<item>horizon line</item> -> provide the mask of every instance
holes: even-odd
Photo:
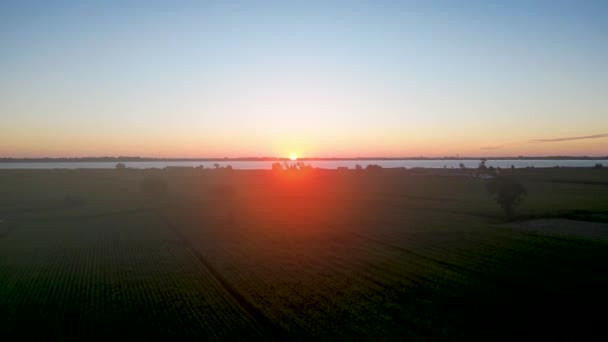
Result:
[[[62,161],[90,161],[88,162],[100,161],[134,162],[141,161],[198,161],[206,162],[217,161],[284,161],[295,162],[288,157],[271,157],[267,156],[261,157],[153,157],[131,156],[85,156],[83,157],[0,157],[0,162],[18,162],[23,161],[27,162]],[[298,158],[294,161],[324,161],[389,160],[479,160],[483,159],[492,160],[541,159],[608,159],[608,155],[601,156],[597,155],[570,156],[568,155],[550,155],[548,156],[456,156],[432,157],[419,156],[413,157],[389,157],[375,156],[353,157],[304,157]]]

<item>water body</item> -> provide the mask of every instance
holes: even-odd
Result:
[[[376,164],[386,168],[459,168],[460,162],[468,168],[477,168],[480,160],[351,160],[331,161],[306,161],[305,163],[319,168],[332,169],[343,167],[353,168],[357,165],[364,167],[371,164]],[[202,166],[206,168],[214,168],[215,162],[222,166],[230,165],[235,169],[271,169],[272,161],[149,161],[147,162],[123,162],[128,168],[143,169],[173,167],[195,167]],[[591,167],[598,163],[608,166],[608,160],[517,160],[488,160],[486,165],[495,167],[508,168],[512,165],[517,168],[533,167],[537,168],[560,167]],[[0,169],[110,169],[115,168],[116,162],[0,162]]]

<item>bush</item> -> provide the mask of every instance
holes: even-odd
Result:
[[[115,166],[116,169],[125,169],[126,167],[127,166],[123,163],[117,163]]]
[[[292,171],[304,171],[311,170],[313,169],[312,165],[308,164],[304,164],[306,163],[300,161],[295,163],[289,164],[286,162],[284,162],[282,168],[283,170]],[[281,165],[278,163],[274,163],[273,166],[273,170],[281,170]]]
[[[519,204],[527,193],[527,191],[521,183],[514,179],[500,176],[491,180],[487,185],[487,190],[491,195],[495,195],[495,200],[503,210],[507,219],[510,220],[513,216],[514,207]]]
[[[382,170],[382,166],[375,164],[371,164],[366,166],[366,171],[372,173],[380,173]]]
[[[297,169],[301,171],[311,170],[313,169],[312,165],[308,164],[306,164],[303,162],[297,162],[296,165]]]

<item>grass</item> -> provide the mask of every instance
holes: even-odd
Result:
[[[608,248],[605,242],[530,233],[505,227],[501,211],[486,192],[484,180],[468,177],[451,177],[451,170],[418,170],[386,169],[379,173],[319,170],[304,172],[175,169],[167,170],[125,170],[0,170],[0,216],[6,227],[0,230],[0,327],[3,332],[24,332],[57,337],[82,334],[173,335],[196,335],[211,339],[330,339],[419,340],[492,338],[531,333],[543,337],[600,332],[601,318],[592,312],[608,304],[608,276],[603,270],[608,261]],[[558,169],[506,170],[524,184],[530,193],[516,210],[516,219],[559,217],[603,221],[608,207],[607,169]]]

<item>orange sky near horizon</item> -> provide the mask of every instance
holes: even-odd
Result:
[[[169,136],[150,137],[144,136],[136,138],[122,139],[116,138],[108,139],[103,132],[98,136],[79,137],[69,136],[58,137],[51,134],[10,139],[8,134],[0,138],[0,157],[26,158],[55,157],[135,156],[161,158],[204,158],[267,157],[288,157],[295,153],[299,158],[378,157],[452,157],[456,156],[467,157],[488,156],[492,157],[525,156],[608,156],[608,136],[603,138],[551,142],[533,143],[528,140],[508,141],[493,141],[480,149],[478,141],[465,141],[453,138],[433,142],[395,137],[383,140],[365,138],[363,144],[355,139],[318,138],[309,140],[298,137],[258,139],[231,137],[223,137],[219,141],[195,136],[181,136],[175,139]]]

